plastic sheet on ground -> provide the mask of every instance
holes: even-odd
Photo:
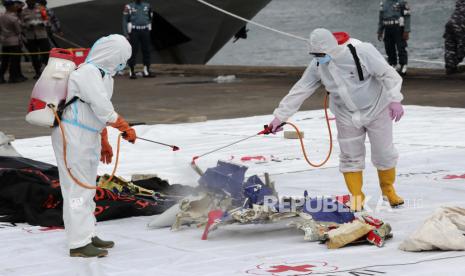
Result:
[[[215,239],[204,241],[200,239],[201,231],[194,227],[175,233],[167,228],[150,230],[145,227],[152,217],[137,217],[99,223],[97,229],[103,238],[116,240],[116,247],[111,249],[108,257],[101,259],[73,259],[68,257],[65,245],[65,235],[62,230],[46,231],[31,231],[28,225],[0,226],[0,275],[56,276],[67,275],[203,275],[309,275],[313,274],[343,276],[362,275],[464,275],[465,252],[405,252],[398,249],[401,242],[422,225],[436,208],[443,205],[465,207],[465,179],[443,179],[447,175],[461,175],[465,173],[464,161],[465,151],[465,109],[406,106],[406,116],[394,128],[396,146],[400,154],[396,188],[406,201],[405,208],[389,210],[382,203],[373,215],[391,224],[394,236],[381,249],[370,245],[350,246],[330,251],[324,246],[302,240],[302,230],[291,229],[284,223],[261,225],[228,225],[215,232]],[[179,145],[183,150],[176,153],[147,143],[122,143],[119,175],[128,178],[134,173],[155,173],[173,183],[196,185],[198,177],[189,164],[193,156],[255,133],[271,120],[271,116],[254,117],[189,124],[145,126],[136,126],[139,136]],[[338,143],[331,159],[322,169],[309,168],[301,159],[300,147],[292,140],[286,140],[280,135],[259,137],[196,161],[203,169],[215,166],[218,159],[227,160],[232,156],[274,156],[282,162],[271,161],[259,164],[248,163],[247,176],[269,172],[279,195],[301,196],[304,189],[316,195],[341,195],[347,192],[338,167]],[[312,160],[322,160],[328,147],[323,111],[299,112],[291,119],[307,133],[305,140]],[[55,163],[49,136],[13,141],[16,149],[25,157]],[[370,148],[367,140],[367,166],[364,177],[364,192],[369,197],[368,206],[375,211],[380,195],[376,171],[370,163]],[[99,174],[108,173],[112,166],[100,166]],[[117,132],[110,131],[110,143],[115,144]],[[330,122],[335,129],[335,121]]]

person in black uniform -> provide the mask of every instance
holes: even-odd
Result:
[[[141,0],[136,0],[124,6],[123,17],[123,34],[127,37],[131,44],[132,48],[132,55],[128,62],[130,69],[130,79],[136,79],[135,67],[137,54],[139,46],[140,45],[142,49],[143,61],[144,66],[143,71],[143,77],[156,77],[150,70],[151,58],[150,56],[151,46],[150,32],[152,28],[152,20],[153,12],[150,4]]]
[[[389,64],[394,67],[401,75],[405,75],[407,71],[408,58],[408,54],[406,50],[410,32],[410,8],[408,4],[405,0],[383,0],[380,4],[378,35],[378,40],[384,40],[385,48]]]

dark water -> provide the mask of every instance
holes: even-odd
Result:
[[[355,38],[372,43],[384,54],[384,44],[377,41],[377,31],[379,4],[379,0],[274,0],[253,19],[262,24],[307,38],[313,28],[324,27],[334,31],[347,31]],[[249,24],[249,38],[235,43],[228,43],[210,62],[210,64],[260,65],[306,65],[309,60],[305,43],[297,40],[267,31]],[[455,4],[455,0],[409,0],[412,12],[412,31],[409,45],[410,65],[417,67],[442,67],[444,43],[442,36],[445,24],[453,11]]]

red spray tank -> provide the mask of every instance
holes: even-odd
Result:
[[[74,57],[73,58],[74,63],[78,66],[82,63],[84,63],[87,57],[90,50],[90,48],[74,48],[69,50],[72,51]]]
[[[346,32],[333,32],[333,34],[336,39],[338,43],[338,45],[342,45],[349,41],[350,37],[350,35]]]
[[[61,104],[65,104],[67,93],[67,86],[70,73],[75,70],[76,66],[74,61],[75,57],[72,51],[64,49],[53,48],[50,53],[49,60],[47,65],[35,85],[33,89],[26,119],[27,122],[34,125],[48,127],[53,127],[55,119],[54,114],[51,108],[56,108]]]

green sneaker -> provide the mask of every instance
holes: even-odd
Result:
[[[106,241],[102,240],[96,236],[91,239],[92,243],[92,245],[98,248],[113,248],[115,244],[113,241]]]
[[[96,247],[91,243],[90,243],[85,246],[79,248],[71,249],[70,250],[70,256],[73,257],[82,257],[86,258],[93,257],[104,257],[108,255],[108,251]]]

